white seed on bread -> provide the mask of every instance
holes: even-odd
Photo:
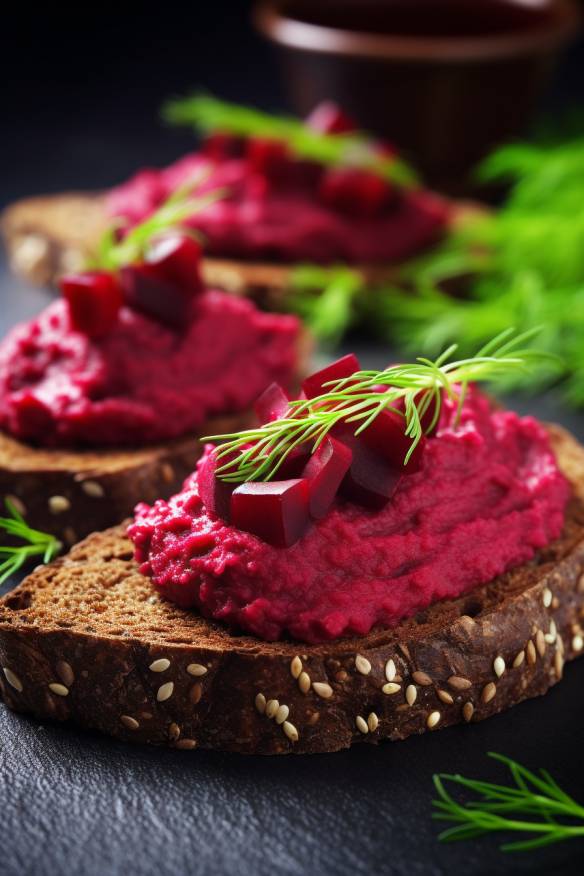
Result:
[[[291,674],[294,679],[298,679],[302,671],[302,662],[299,656],[295,656],[292,660],[290,664],[290,670]]]
[[[520,650],[514,659],[512,664],[513,668],[517,668],[523,664],[525,657],[525,650]]]
[[[462,712],[463,712],[463,717],[466,723],[470,722],[474,713],[474,706],[472,702],[469,701],[464,704]]]
[[[355,666],[357,670],[360,674],[367,675],[371,672],[372,667],[370,661],[362,655],[358,654],[355,658]]]
[[[385,675],[387,682],[393,682],[395,678],[396,674],[396,668],[394,660],[390,658],[386,663],[385,668]]]
[[[422,686],[429,686],[433,684],[431,677],[426,673],[422,671],[417,670],[412,673],[413,681]]]
[[[333,689],[328,683],[322,682],[312,682],[312,688],[316,694],[320,697],[324,699],[330,699],[333,695]]]
[[[285,734],[291,742],[297,742],[299,738],[299,734],[298,731],[294,725],[288,721],[284,721],[282,728]]]
[[[441,689],[437,689],[436,693],[438,698],[444,703],[450,705],[454,704],[454,700],[452,696],[448,691]]]
[[[535,646],[531,638],[528,642],[526,647],[527,661],[530,665],[534,665],[536,663],[537,657]]]
[[[259,714],[264,714],[266,709],[266,699],[264,694],[260,692],[256,695],[255,700],[255,707]]]
[[[557,635],[557,627],[555,621],[552,619],[550,622],[549,632],[545,634],[545,640],[547,644],[552,644],[555,642]]]
[[[186,668],[187,673],[195,677],[200,677],[205,675],[208,671],[207,667],[201,664],[197,663],[190,663]]]
[[[23,692],[23,685],[20,679],[11,669],[7,667],[3,667],[3,672],[6,679],[9,684],[13,688],[18,692]]]
[[[105,497],[105,491],[103,487],[99,482],[92,480],[81,481],[81,489],[88,497],[97,499]]]
[[[284,704],[279,706],[274,717],[276,724],[281,725],[286,721],[289,716],[290,711],[288,706]]]
[[[171,741],[175,741],[180,738],[181,731],[179,725],[172,721],[168,729],[168,737]]]
[[[542,657],[545,655],[546,647],[545,635],[541,629],[538,629],[536,635],[536,645],[537,651],[540,657]]]
[[[564,660],[563,656],[558,649],[554,656],[554,667],[556,675],[560,680],[563,674]]]
[[[387,695],[393,695],[401,690],[401,685],[395,682],[388,682],[382,686],[382,692]]]
[[[60,683],[49,683],[48,687],[52,693],[59,696],[64,697],[68,696],[69,690],[66,686]]]
[[[75,676],[72,668],[69,662],[64,660],[59,660],[55,666],[57,674],[65,686],[71,687],[75,680]]]
[[[61,495],[54,495],[49,498],[48,503],[50,512],[55,515],[67,512],[71,507],[71,503],[69,499]]]
[[[120,716],[120,721],[126,728],[131,730],[135,730],[139,729],[140,724],[136,719],[131,716],[125,714]]]
[[[372,711],[368,716],[367,721],[367,725],[370,732],[375,732],[379,725],[379,720],[377,714]]]
[[[271,699],[266,703],[265,715],[270,719],[274,718],[278,710],[280,705],[278,699]]]
[[[355,720],[356,727],[360,733],[365,734],[369,733],[369,728],[366,720],[362,716],[358,715]]]
[[[156,673],[160,673],[166,671],[170,666],[170,660],[166,658],[160,658],[153,661],[149,666],[150,671]]]
[[[174,689],[174,682],[170,681],[165,683],[159,687],[157,693],[156,698],[158,702],[163,702],[167,700],[172,696]]]
[[[576,634],[572,639],[572,650],[576,652],[580,652],[584,647],[584,639],[582,635]]]
[[[405,694],[406,700],[409,706],[412,706],[415,702],[417,698],[417,689],[415,685],[411,684],[407,686]]]
[[[485,704],[489,703],[495,696],[497,691],[496,684],[493,682],[488,682],[484,687],[481,693],[481,701]]]
[[[495,659],[493,664],[493,668],[495,675],[500,679],[505,672],[506,668],[505,660],[502,656],[498,655]]]
[[[311,685],[311,680],[308,674],[303,670],[298,677],[298,686],[300,690],[303,694],[307,694],[310,689]]]
[[[439,722],[441,718],[441,715],[439,711],[432,711],[427,717],[426,722],[428,729],[432,729],[436,727]]]
[[[545,587],[542,594],[542,598],[543,604],[545,608],[549,608],[551,606],[553,597],[552,591],[547,587]]]

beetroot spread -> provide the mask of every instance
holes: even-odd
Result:
[[[142,571],[150,575],[162,594],[184,607],[197,607],[203,614],[272,641],[286,634],[309,643],[368,633],[375,626],[391,626],[440,599],[455,597],[532,558],[535,552],[561,534],[569,487],[559,471],[545,431],[533,418],[521,418],[513,412],[491,410],[489,402],[474,389],[468,396],[457,425],[453,403],[444,402],[438,432],[426,441],[420,469],[401,480],[391,500],[382,510],[372,511],[341,499],[291,547],[277,548],[208,514],[198,493],[197,473],[189,477],[182,492],[170,500],[137,507],[137,518],[129,530]]]
[[[298,322],[295,318],[259,313],[251,303],[211,290],[198,295],[194,317],[180,332],[127,306],[122,307],[114,324],[103,337],[93,338],[73,329],[66,301],[55,302],[33,320],[14,329],[0,345],[0,428],[20,439],[46,446],[72,446],[139,445],[179,437],[197,428],[214,415],[239,412],[248,408],[270,379],[291,383],[297,355]]]
[[[379,195],[370,174],[357,179],[356,192],[352,192],[352,173],[321,168],[290,160],[267,172],[257,168],[253,155],[249,157],[220,157],[212,159],[202,154],[190,154],[163,170],[145,169],[108,194],[107,212],[134,225],[150,214],[178,187],[205,172],[209,174],[199,191],[226,188],[226,197],[201,210],[189,223],[204,234],[206,252],[213,257],[297,261],[366,263],[371,262],[388,263],[402,260],[439,239],[448,221],[448,210],[444,200],[426,191],[393,191],[379,203]]]

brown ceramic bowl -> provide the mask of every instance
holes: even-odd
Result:
[[[494,146],[523,133],[560,48],[579,28],[579,8],[575,0],[327,0],[262,0],[253,11],[258,29],[279,46],[290,96],[296,111],[304,116],[321,100],[332,99],[341,104],[362,126],[394,142],[421,169],[428,183],[453,194],[468,192],[469,170]]]

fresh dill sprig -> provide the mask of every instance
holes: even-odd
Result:
[[[297,157],[328,165],[350,165],[371,171],[385,179],[403,187],[414,187],[418,185],[418,177],[412,168],[404,161],[396,156],[387,157],[381,154],[372,140],[360,132],[330,135],[316,131],[296,118],[269,114],[253,108],[225,102],[204,94],[197,94],[187,97],[168,101],[162,108],[163,119],[172,124],[191,126],[204,133],[219,132],[242,137],[256,137],[283,141]]]
[[[454,824],[439,835],[439,839],[446,842],[476,838],[487,834],[503,832],[524,834],[526,838],[501,845],[502,851],[527,851],[575,837],[584,837],[584,807],[563,791],[547,771],[532,772],[512,759],[496,753],[488,753],[491,757],[509,767],[514,785],[503,785],[466,778],[460,775],[438,774],[432,778],[439,798],[433,801],[433,818]],[[456,801],[445,787],[445,781],[474,793],[477,797],[466,804]]]
[[[185,221],[224,196],[227,192],[223,189],[216,189],[197,194],[198,190],[208,177],[208,173],[204,171],[182,184],[156,210],[140,223],[134,226],[119,240],[117,234],[119,227],[114,224],[103,235],[95,255],[88,266],[94,269],[117,270],[142,258],[151,241],[164,232],[181,226]]]
[[[41,557],[43,563],[48,563],[62,550],[63,544],[54,536],[29,527],[22,515],[7,497],[4,501],[9,516],[0,517],[0,529],[10,536],[21,540],[25,543],[16,546],[0,545],[0,585],[18,571],[31,559],[35,557]]]
[[[457,401],[459,411],[463,404],[467,385],[471,382],[486,381],[511,370],[526,371],[529,360],[541,358],[537,351],[525,347],[538,329],[516,335],[512,329],[507,329],[481,348],[474,357],[449,362],[456,349],[456,345],[449,346],[435,361],[420,357],[414,363],[391,366],[381,371],[360,371],[348,378],[327,383],[327,391],[312,399],[291,401],[286,417],[265,424],[257,428],[229,434],[209,436],[201,440],[224,442],[217,452],[218,458],[227,460],[217,471],[222,480],[235,483],[269,479],[273,477],[289,454],[298,446],[311,442],[313,453],[334,426],[340,423],[355,424],[355,435],[361,434],[383,410],[393,411],[404,417],[404,434],[412,440],[404,461],[405,466],[423,436],[422,418],[430,408],[433,413],[432,420],[425,429],[430,432],[438,421],[443,395]]]
[[[364,278],[357,272],[345,266],[340,266],[329,268],[310,265],[300,265],[291,272],[287,300],[287,309],[299,315],[314,337],[327,346],[334,347],[342,338],[346,332],[358,319],[357,314],[364,289]]]

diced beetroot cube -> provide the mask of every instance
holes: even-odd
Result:
[[[302,536],[309,524],[308,496],[308,483],[304,478],[291,480],[264,482],[251,482],[240,485],[234,491],[231,498],[231,518],[233,525],[242,530],[248,531],[264,541],[277,547],[289,547]]]
[[[342,167],[328,169],[322,177],[319,188],[319,196],[322,201],[333,209],[353,215],[365,218],[372,218],[378,215],[385,206],[390,202],[392,194],[392,188],[385,180],[375,173],[357,168]]]
[[[332,101],[323,101],[316,106],[305,120],[306,125],[316,131],[327,134],[341,134],[354,132],[357,128],[353,119],[340,108],[337,104]]]
[[[217,449],[207,445],[205,449],[205,454],[197,467],[197,479],[200,497],[209,513],[226,521],[230,520],[230,505],[232,493],[237,485],[223,480],[216,475],[217,469],[227,462],[226,458],[217,459]]]
[[[184,328],[190,321],[193,313],[194,289],[176,285],[161,277],[154,266],[147,264],[135,264],[121,269],[121,280],[125,298],[129,306],[175,329]]]
[[[310,458],[304,470],[303,475],[308,481],[309,487],[309,510],[312,517],[318,519],[324,517],[328,511],[352,462],[353,453],[348,446],[329,436],[321,444],[317,450]]]
[[[53,416],[51,411],[31,390],[25,390],[20,393],[15,407],[16,431],[24,438],[38,438],[45,430],[49,431],[52,427]]]
[[[213,161],[220,161],[228,158],[237,156],[241,151],[241,143],[240,139],[227,133],[215,132],[204,139],[201,150],[203,154]]]
[[[258,138],[251,138],[247,141],[246,154],[251,169],[259,173],[269,175],[280,172],[289,164],[289,153],[285,142],[278,140],[274,140]]]
[[[259,421],[262,424],[274,421],[285,417],[289,410],[289,397],[281,386],[276,383],[272,383],[258,398],[255,403],[254,408]]]
[[[361,369],[357,357],[353,354],[349,354],[344,356],[317,372],[311,375],[302,382],[302,389],[307,399],[310,399],[332,390],[332,386],[323,386],[328,382],[342,379],[350,376]]]
[[[117,277],[112,273],[97,271],[89,271],[81,273],[64,275],[60,281],[61,289],[68,306],[72,328],[90,337],[101,337],[108,333],[116,323],[123,300],[122,291]]]
[[[359,437],[355,437],[349,425],[340,426],[335,431],[340,441],[348,446],[353,452],[351,465],[345,476],[340,489],[340,493],[351,501],[369,508],[378,510],[384,507],[392,497],[398,485],[403,473],[400,468],[394,466],[361,441]]]
[[[401,468],[403,474],[410,474],[420,469],[425,442],[425,437],[418,443],[405,468],[404,461],[413,440],[405,434],[406,422],[405,417],[393,411],[383,410],[362,433],[358,436],[363,443],[397,468]],[[357,423],[354,428],[359,428]]]
[[[277,474],[278,478],[282,480],[304,477],[303,471],[311,456],[311,444],[306,442],[294,448],[294,449],[288,454],[279,468]]]
[[[168,233],[156,240],[149,249],[146,255],[146,263],[151,266],[162,279],[185,289],[186,293],[196,294],[202,291],[203,286],[200,272],[201,248],[198,242],[190,235],[182,233]]]

